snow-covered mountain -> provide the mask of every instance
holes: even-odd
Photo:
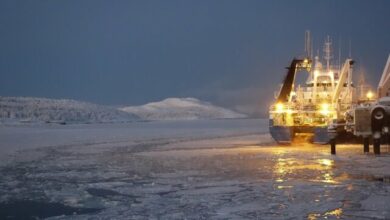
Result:
[[[243,118],[247,116],[242,114],[198,100],[194,98],[169,98],[159,102],[155,102],[140,106],[133,106],[120,108],[98,105],[90,103],[66,99],[54,99],[26,97],[0,97],[0,123],[31,122],[69,123],[94,123],[117,122],[127,122],[143,120],[184,120],[207,119],[236,118]]]
[[[159,102],[155,102],[140,106],[133,106],[120,108],[120,110],[127,112],[132,113],[145,120],[183,120],[206,119],[234,118],[243,118],[247,116],[221,107],[215,106],[207,102],[204,102],[194,98],[169,98]]]
[[[0,122],[38,122],[77,123],[91,123],[114,122],[125,122],[134,121],[140,119],[135,115],[128,112],[121,111],[113,107],[109,107],[83,102],[73,100],[61,99],[33,98],[29,97],[0,97]]]

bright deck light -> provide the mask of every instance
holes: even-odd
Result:
[[[330,110],[329,112],[330,105],[327,103],[322,103],[320,107],[320,113],[325,115],[329,114]]]
[[[374,95],[373,92],[369,91],[368,91],[366,95],[366,98],[367,96],[368,100],[371,100],[372,99]]]
[[[284,104],[282,103],[277,103],[276,106],[276,111],[279,112],[283,112],[284,108]]]

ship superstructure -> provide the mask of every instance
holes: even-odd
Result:
[[[310,52],[306,57],[301,59],[294,58],[287,70],[288,71],[282,86],[276,98],[275,102],[271,105],[269,113],[270,117],[270,133],[275,140],[280,143],[288,143],[292,141],[296,135],[303,134],[312,134],[312,141],[318,143],[326,143],[330,140],[327,133],[327,126],[333,121],[341,117],[355,102],[355,89],[352,80],[352,69],[354,61],[348,57],[342,65],[332,65],[332,43],[329,37],[325,41],[324,48],[324,55],[322,61],[318,54],[313,60]],[[304,74],[308,74],[306,82],[299,84],[295,82],[296,74]]]

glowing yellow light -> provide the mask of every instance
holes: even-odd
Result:
[[[330,110],[330,105],[327,103],[323,103],[322,105],[321,103],[320,113],[326,115],[330,113],[330,112],[329,108]]]
[[[308,63],[308,59],[304,59],[304,63]]]
[[[369,91],[368,91],[366,95],[366,96],[369,100],[372,99],[374,95],[373,92]]]
[[[283,103],[277,103],[276,106],[276,111],[279,112],[283,112],[284,108],[284,107]]]
[[[333,161],[328,159],[319,159],[318,162],[323,165],[326,166],[332,166],[333,165]]]

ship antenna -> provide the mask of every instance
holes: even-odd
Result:
[[[311,34],[309,30],[306,30],[305,35],[305,49],[306,55],[308,58],[312,58],[312,49]]]
[[[339,60],[338,58],[339,73],[341,70],[341,37],[339,37],[339,43],[338,48],[339,46],[339,52],[338,56]]]
[[[327,36],[327,40],[325,41],[324,50],[324,59],[326,60],[327,66],[327,71],[331,70],[330,69],[330,60],[333,58],[331,54],[331,48],[332,42],[331,44],[330,38],[331,37]]]
[[[311,55],[310,59],[313,60],[313,39],[311,42]]]
[[[351,53],[351,39],[349,39],[349,58],[352,58]]]

